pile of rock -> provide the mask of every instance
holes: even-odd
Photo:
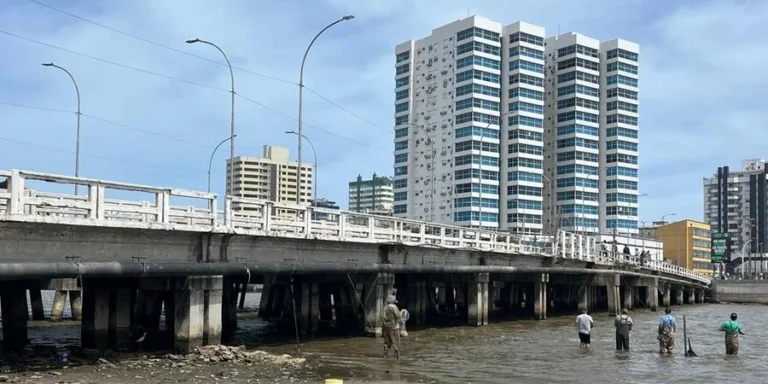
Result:
[[[303,358],[294,358],[287,354],[279,355],[275,355],[262,351],[247,351],[245,346],[232,347],[220,345],[208,346],[198,347],[194,349],[194,354],[188,356],[188,358],[193,358],[205,362],[227,362],[252,363],[269,363],[279,365],[298,366],[303,364],[306,360]],[[178,355],[167,355],[171,359],[183,359]]]

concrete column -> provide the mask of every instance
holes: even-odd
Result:
[[[271,305],[271,301],[273,298],[273,293],[271,288],[271,284],[263,284],[260,299],[258,312],[258,316],[261,318],[268,319],[270,316]]]
[[[54,295],[51,312],[51,321],[59,321],[63,318],[63,314],[66,306],[67,298],[67,291],[56,290]]]
[[[319,290],[319,311],[320,321],[330,323],[334,321],[333,314],[333,306],[331,298],[332,294],[331,283],[321,283],[318,288]]]
[[[406,293],[407,299],[405,303],[401,303],[401,308],[404,308],[408,310],[410,314],[410,323],[416,325],[422,325],[426,324],[426,319],[428,304],[428,300],[427,283],[423,281],[415,281],[409,278]]]
[[[176,280],[174,286],[174,351],[186,354],[199,345],[220,344],[222,324],[222,296],[223,280],[221,276],[193,276]]]
[[[80,321],[82,318],[82,302],[81,291],[72,290],[74,291],[69,291],[69,298],[72,317],[72,320],[76,321]]]
[[[548,302],[547,295],[547,290],[549,279],[549,274],[537,274],[536,279],[534,283],[534,318],[537,320],[541,320],[546,319],[547,315],[547,306]]]
[[[683,305],[684,303],[684,294],[682,286],[680,289],[676,290],[675,291],[675,305]]]
[[[581,309],[585,308],[589,311],[592,307],[592,296],[591,291],[594,289],[589,285],[583,285],[578,292],[579,297],[578,298],[578,310],[581,311]]]
[[[304,282],[301,284],[300,307],[299,322],[298,322],[300,333],[305,335],[308,334],[316,333],[318,329],[319,309],[319,283]]]
[[[364,284],[363,293],[366,313],[365,318],[365,327],[366,333],[380,337],[382,333],[381,315],[384,307],[387,295],[391,294],[394,283],[394,274],[388,273],[380,273],[369,277]]]
[[[239,283],[235,282],[233,278],[223,277],[222,294],[222,340],[227,343],[232,337],[237,327],[237,304]]]
[[[634,294],[633,290],[634,288],[630,286],[626,286],[624,287],[623,298],[623,308],[625,308],[629,310],[633,310],[634,308]]]
[[[489,273],[479,273],[470,275],[470,281],[468,286],[467,301],[468,324],[474,326],[488,325],[488,287]]]
[[[0,310],[2,314],[2,330],[4,347],[15,350],[22,349],[28,342],[27,322],[29,317],[26,292],[26,288],[19,284],[8,283],[0,286]]]
[[[114,299],[112,305],[110,305],[110,321],[109,326],[110,330],[114,332],[115,342],[115,348],[119,350],[130,346],[131,342],[130,338],[131,334],[131,317],[132,289],[117,289],[114,294]]]
[[[34,287],[29,289],[29,295],[31,303],[32,315],[32,320],[44,320],[45,316],[41,291],[40,287]]]
[[[697,303],[704,303],[705,301],[705,297],[706,293],[705,290],[702,289],[698,291],[697,299]]]
[[[619,274],[614,276],[607,276],[608,280],[607,286],[607,294],[608,314],[611,316],[617,316],[620,312],[621,308],[620,307],[621,302],[620,289],[620,278]]]
[[[662,304],[665,308],[671,306],[671,302],[672,294],[671,284],[667,283],[664,283],[663,303]]]
[[[651,285],[646,286],[646,302],[649,309],[655,313],[658,309],[658,280],[654,279]]]
[[[243,310],[247,292],[248,286],[248,282],[243,282],[242,284],[241,282],[241,287],[239,299],[238,308],[239,310]]]
[[[105,350],[110,346],[109,339],[110,317],[110,291],[104,287],[105,284],[99,281],[91,280],[84,283],[83,296],[83,316],[81,324],[81,344],[83,348],[92,349]]]
[[[448,313],[456,313],[456,294],[455,289],[453,284],[447,283],[444,288],[445,292],[445,308]],[[443,290],[443,288],[440,289]]]
[[[688,300],[689,304],[695,304],[696,302],[696,298],[695,291],[694,289],[690,289],[688,293],[689,295],[689,296]]]

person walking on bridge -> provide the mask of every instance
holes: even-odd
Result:
[[[629,346],[630,334],[633,324],[632,318],[628,315],[629,312],[627,308],[624,308],[621,315],[616,317],[614,324],[616,329],[616,350],[624,350],[629,351]]]
[[[660,318],[658,329],[658,336],[660,352],[662,354],[671,354],[675,343],[674,339],[676,328],[675,318],[671,314],[671,310],[668,306],[665,310],[665,315]]]
[[[737,320],[737,314],[733,312],[730,316],[730,320],[725,322],[721,325],[720,330],[725,332],[725,339],[726,355],[737,355],[739,348],[739,335],[743,335],[741,324],[735,320]]]
[[[389,295],[386,300],[386,305],[383,311],[382,318],[382,331],[384,339],[384,348],[383,357],[388,357],[390,349],[394,349],[394,354],[396,359],[399,359],[400,347],[400,335],[401,313],[399,309],[396,305],[397,301],[394,295]]]

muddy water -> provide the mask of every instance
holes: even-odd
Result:
[[[589,352],[579,350],[573,316],[550,318],[544,321],[519,320],[493,324],[483,327],[460,327],[413,330],[404,342],[403,356],[399,361],[381,359],[382,340],[362,337],[352,338],[302,339],[302,356],[321,365],[319,375],[341,378],[348,382],[400,382],[409,381],[479,383],[614,383],[622,381],[636,383],[657,383],[680,382],[702,383],[719,382],[761,383],[766,381],[761,368],[768,365],[768,357],[763,350],[768,337],[768,330],[763,325],[768,317],[768,306],[722,305],[698,305],[672,308],[678,320],[677,348],[673,356],[658,356],[656,330],[660,313],[640,312],[631,313],[635,323],[632,336],[630,353],[616,353],[614,346],[614,331],[611,317],[603,314],[594,314],[596,325],[593,331],[593,349]],[[295,340],[287,336],[276,336],[271,325],[258,319],[240,319],[234,342],[276,353],[296,354]],[[72,345],[79,344],[79,325],[35,328],[30,329],[30,336],[36,344]],[[747,334],[742,339],[740,355],[736,357],[724,357],[723,334],[717,329],[731,312],[737,312]],[[698,357],[685,358],[682,349],[682,315],[686,316],[689,334]],[[249,294],[245,307],[257,307],[258,294]]]

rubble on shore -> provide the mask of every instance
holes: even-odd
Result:
[[[118,355],[94,359],[92,364],[76,365],[72,364],[50,367],[44,370],[27,370],[14,373],[0,372],[0,383],[65,383],[69,384],[106,382],[127,383],[145,383],[210,382],[214,381],[246,383],[283,383],[306,382],[310,376],[310,366],[304,358],[295,357],[285,354],[279,355],[257,350],[248,350],[243,346],[234,347],[218,345],[195,348],[192,353],[185,355],[174,354],[156,355]]]

